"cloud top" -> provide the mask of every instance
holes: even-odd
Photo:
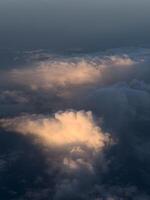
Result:
[[[103,58],[96,58],[92,60],[88,58],[86,59],[80,59],[73,61],[69,60],[69,59],[65,61],[53,61],[55,62],[50,61],[42,62],[36,66],[28,68],[19,69],[15,69],[9,72],[10,79],[14,82],[18,84],[23,85],[35,90],[38,89],[45,89],[45,90],[49,89],[53,90],[57,88],[63,88],[78,87],[84,85],[92,85],[97,83],[101,81],[101,76],[103,71],[105,67],[115,66],[119,67],[124,66],[129,66],[134,64],[135,63],[132,59],[127,56],[110,56]]]
[[[13,131],[21,133],[25,135],[31,134],[40,139],[44,144],[52,146],[63,146],[76,144],[83,145],[96,150],[103,148],[108,139],[108,135],[103,133],[100,127],[98,127],[94,121],[93,117],[91,112],[77,111],[67,111],[65,112],[59,112],[55,114],[53,118],[51,117],[47,117],[34,115],[30,115],[8,119],[2,119],[0,120],[1,126],[2,127],[7,129]]]

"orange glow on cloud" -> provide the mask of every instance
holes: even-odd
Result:
[[[42,117],[37,117],[33,115],[30,116],[18,117],[11,119],[5,119],[1,120],[1,126],[10,130],[12,130],[26,135],[30,134],[33,135],[40,140],[43,144],[53,146],[63,146],[75,144],[84,145],[90,148],[97,150],[103,148],[108,138],[107,137],[107,133],[106,135],[102,132],[101,128],[96,125],[93,119],[92,114],[91,112],[77,111],[79,112],[71,111],[65,111],[67,112],[57,113],[55,114],[54,118]]]

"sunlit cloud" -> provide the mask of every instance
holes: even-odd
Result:
[[[15,131],[23,134],[26,135],[30,134],[40,139],[44,144],[53,146],[62,146],[75,144],[79,144],[84,145],[90,148],[97,150],[104,147],[105,143],[108,139],[107,134],[105,135],[102,131],[100,127],[95,124],[97,123],[95,123],[91,112],[77,111],[79,112],[71,111],[67,111],[65,112],[59,112],[55,114],[53,118],[49,117],[30,115],[8,119],[2,119],[0,120],[1,126],[2,127],[12,131]]]
[[[52,117],[41,115],[29,115],[18,117],[0,120],[0,127],[10,132],[16,132],[29,138],[31,136],[31,141],[35,143],[36,145],[40,145],[45,153],[47,160],[48,165],[53,166],[58,168],[62,174],[66,174],[66,180],[72,177],[80,180],[82,177],[82,174],[87,173],[89,177],[95,175],[96,172],[95,165],[98,155],[100,165],[99,168],[102,172],[107,169],[107,164],[105,160],[104,151],[106,147],[112,145],[112,140],[109,134],[102,131],[101,127],[97,125],[93,117],[92,112],[78,111],[66,111],[64,112],[58,112]],[[81,173],[81,178],[78,177],[78,173]],[[53,158],[50,157],[52,151]],[[59,184],[61,184],[61,179]]]
[[[64,89],[62,88],[68,89],[73,87],[77,87],[89,85],[91,86],[97,84],[97,83],[102,81],[103,71],[105,71],[105,68],[112,67],[130,66],[134,64],[136,62],[127,56],[106,56],[108,57],[100,58],[96,57],[93,59],[89,58],[81,59],[77,60],[77,61],[69,59],[64,61],[51,61],[41,62],[34,65],[36,66],[32,66],[20,69],[15,69],[11,71],[8,72],[9,77],[10,81],[11,81],[20,85],[26,86],[34,90],[41,89],[47,90]]]
[[[73,86],[77,86],[81,85],[92,84],[98,81],[100,77],[100,69],[91,65],[84,61],[82,61],[78,63],[57,62],[52,64],[50,63],[44,63],[37,67],[32,68],[28,69],[14,70],[11,73],[11,77],[13,81],[23,85],[25,85],[29,87],[34,90],[39,89],[49,89],[53,90],[56,88],[65,88]]]

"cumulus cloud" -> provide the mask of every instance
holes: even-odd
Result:
[[[5,73],[5,80],[8,79],[12,82],[28,87],[34,90],[39,89],[45,89],[45,90],[49,89],[53,90],[57,88],[66,88],[83,86],[88,85],[92,85],[101,82],[103,72],[105,68],[110,67],[120,67],[124,66],[125,67],[130,66],[135,64],[136,62],[130,58],[126,55],[121,56],[111,56],[101,57],[89,58],[91,57],[83,58],[76,58],[61,60],[55,60],[57,61],[49,60],[44,62],[36,63],[32,66],[20,69],[14,69],[11,71]]]
[[[101,127],[97,125],[92,115],[92,112],[78,111],[66,111],[64,112],[58,112],[52,117],[41,115],[29,115],[18,117],[0,120],[0,127],[10,132],[16,132],[22,134],[27,137],[33,136],[33,141],[37,144],[42,145],[43,151],[46,153],[47,161],[50,167],[49,170],[50,175],[54,173],[51,167],[52,165],[54,169],[59,169],[59,173],[55,175],[57,180],[57,184],[55,186],[55,192],[54,199],[59,199],[66,198],[66,195],[71,195],[70,190],[73,192],[80,191],[80,186],[85,184],[85,181],[90,186],[92,181],[97,180],[97,166],[99,166],[100,173],[103,173],[107,168],[107,163],[105,159],[104,151],[107,146],[111,145],[112,141],[109,134],[102,131]],[[88,189],[83,189],[82,194],[86,190]],[[53,154],[53,159],[51,158],[51,154]]]
[[[14,131],[19,132],[26,135],[29,134],[33,135],[40,138],[44,143],[44,144],[60,146],[66,145],[79,144],[84,145],[90,148],[96,149],[103,148],[105,144],[106,141],[107,143],[107,135],[108,134],[104,135],[100,127],[98,127],[95,123],[91,112],[78,111],[78,112],[71,111],[68,111],[64,112],[56,113],[53,118],[41,116],[31,115],[13,118],[14,119],[2,119],[0,120],[1,124],[1,127]]]
[[[112,139],[111,139],[109,134],[102,131],[101,127],[96,124],[93,117],[91,112],[79,111],[68,111],[64,112],[58,112],[52,117],[41,115],[29,115],[18,117],[6,119],[0,119],[0,126],[8,131],[17,132],[24,135],[28,137],[30,135],[34,137],[34,142],[38,143],[43,145],[44,149],[46,148],[61,151],[60,156],[62,153],[62,151],[65,151],[64,155],[61,157],[63,165],[73,170],[76,170],[84,168],[92,172],[93,170],[93,164],[95,157],[97,153],[103,152],[103,149],[112,143]],[[101,164],[105,166],[105,163]]]
[[[82,85],[91,84],[97,82],[100,77],[100,71],[97,67],[93,67],[90,63],[88,63],[84,60],[77,63],[65,62],[58,62],[50,63],[52,62],[43,63],[38,66],[33,68],[23,69],[21,70],[17,69],[12,71],[11,73],[12,79],[16,82],[20,84],[25,85],[33,89],[53,89],[59,87],[61,88],[66,87]]]

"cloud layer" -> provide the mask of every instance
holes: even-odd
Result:
[[[28,87],[34,90],[41,89],[49,90],[53,90],[57,88],[64,88],[77,87],[89,85],[90,86],[97,83],[102,81],[103,77],[102,76],[106,68],[115,68],[115,69],[134,65],[136,62],[130,58],[126,54],[121,56],[117,56],[95,57],[93,60],[89,57],[85,58],[75,58],[72,61],[70,58],[62,60],[51,60],[45,61],[38,63],[36,63],[32,66],[20,69],[13,69],[8,72],[4,73],[5,78],[8,78],[11,83],[18,84]]]
[[[40,61],[39,57],[35,62],[28,63],[27,66],[14,69],[3,70],[0,76],[0,137],[15,137],[13,150],[18,148],[17,140],[25,142],[25,145],[31,145],[31,149],[23,148],[24,153],[22,157],[17,157],[8,171],[6,170],[9,165],[7,156],[2,156],[0,151],[1,168],[5,175],[15,167],[20,166],[21,158],[26,164],[31,158],[26,156],[32,155],[33,147],[37,151],[33,156],[39,167],[34,173],[35,168],[26,170],[36,174],[34,180],[30,181],[26,176],[18,180],[19,184],[23,183],[21,191],[20,195],[15,187],[10,193],[11,198],[27,200],[49,199],[60,200],[100,200],[121,200],[119,199],[148,200],[150,197],[150,173],[149,169],[150,165],[150,161],[149,157],[150,151],[149,144],[150,138],[149,134],[150,126],[150,70],[149,66],[150,56],[150,51],[145,49],[130,50],[123,50],[119,49],[106,52],[89,55],[85,55],[65,57],[50,57],[46,60]],[[15,178],[27,173],[18,173]],[[43,160],[39,165],[39,159]],[[21,169],[25,169],[24,164]],[[34,188],[30,183],[34,183]],[[20,197],[15,197],[16,193]],[[9,184],[4,183],[8,187]]]

